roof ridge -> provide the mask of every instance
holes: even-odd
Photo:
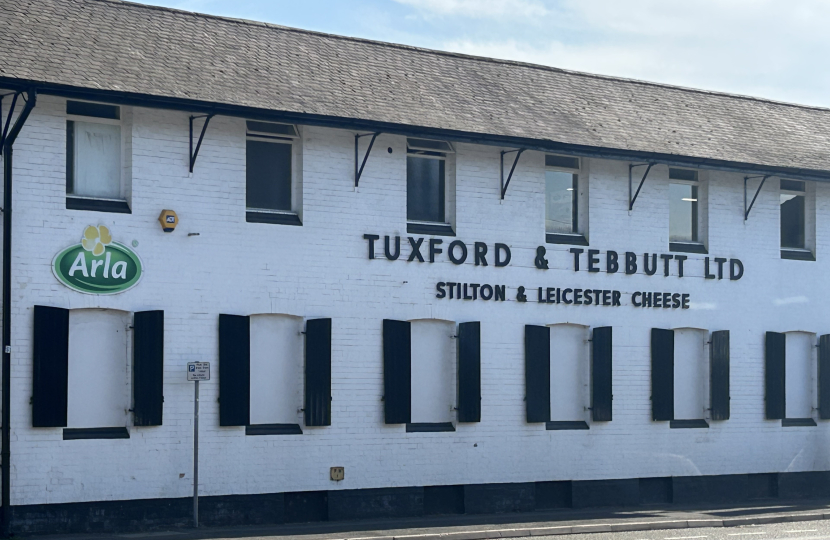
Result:
[[[367,44],[384,47],[395,48],[437,55],[467,59],[482,62],[516,66],[561,73],[588,78],[607,80],[639,85],[650,86],[714,96],[721,96],[802,109],[830,112],[830,107],[802,104],[743,94],[697,88],[645,80],[564,69],[557,67],[512,60],[502,59],[434,49],[403,44],[304,29],[248,19],[236,18],[161,6],[152,5],[126,0],[92,0],[97,2],[114,4],[119,6],[162,11],[247,25],[278,29],[286,31]],[[84,2],[90,0],[74,0]]]

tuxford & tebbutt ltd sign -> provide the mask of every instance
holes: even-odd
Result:
[[[139,256],[127,246],[113,241],[109,229],[103,225],[86,227],[81,242],[59,252],[52,261],[52,270],[57,279],[66,286],[81,293],[103,295],[120,293],[133,288],[140,280],[144,269]]]

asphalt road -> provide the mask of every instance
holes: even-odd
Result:
[[[641,531],[548,536],[533,537],[534,539],[557,540],[709,540],[819,540],[830,539],[830,521],[807,521],[799,522],[737,527],[727,527]]]

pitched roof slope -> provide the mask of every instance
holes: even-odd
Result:
[[[140,5],[114,0],[0,0],[4,31],[0,32],[0,79],[18,79],[90,89],[116,91],[171,98],[182,98],[278,111],[374,121],[621,150],[650,152],[768,166],[830,171],[830,110],[571,72],[546,67],[452,54]]]

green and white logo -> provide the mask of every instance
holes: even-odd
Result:
[[[81,243],[68,247],[56,255],[52,263],[53,272],[58,280],[68,287],[79,292],[90,294],[116,294],[132,288],[139,282],[143,271],[142,263],[138,255],[125,245],[112,241],[112,236],[107,227],[101,225],[86,227]]]

